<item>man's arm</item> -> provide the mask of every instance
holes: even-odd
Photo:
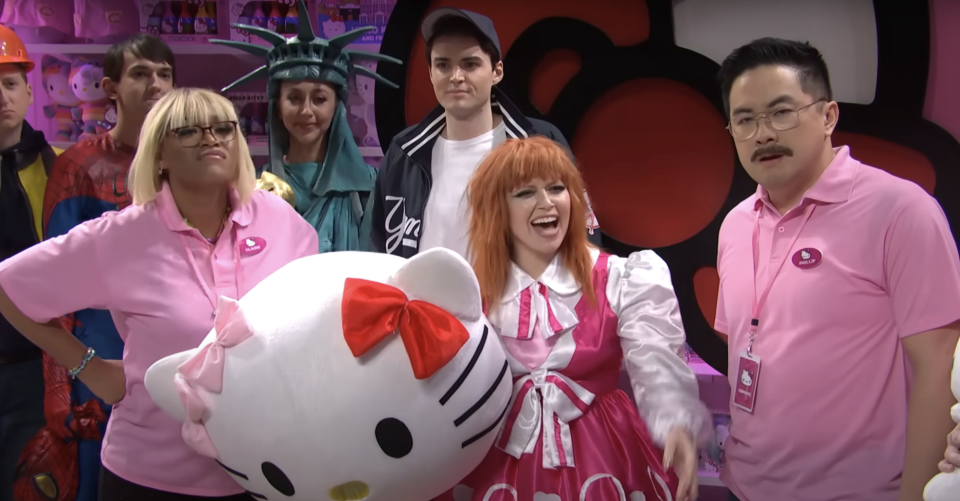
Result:
[[[898,208],[884,236],[884,288],[889,295],[901,342],[914,375],[909,398],[905,465],[901,481],[900,501],[921,501],[925,485],[938,471],[938,464],[944,457],[944,438],[955,426],[950,417],[950,407],[956,402],[950,390],[950,375],[953,356],[960,334],[960,266],[957,245],[943,211],[935,199],[913,186],[909,192],[899,193]]]
[[[908,417],[907,451],[900,495],[900,501],[915,501],[921,499],[923,490],[928,481],[939,472],[938,463],[943,459],[944,437],[952,431],[955,425],[951,418],[950,409],[956,402],[950,387],[953,354],[960,338],[960,322],[944,327],[904,338],[902,343],[913,370],[913,381],[910,393]]]

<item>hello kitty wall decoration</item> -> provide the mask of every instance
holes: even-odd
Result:
[[[386,254],[353,252],[324,253],[294,261],[264,280],[239,301],[221,299],[214,327],[200,347],[162,359],[148,370],[144,381],[151,396],[164,411],[183,423],[183,438],[200,453],[216,459],[255,498],[292,500],[345,499],[372,501],[425,501],[444,493],[476,467],[487,454],[502,425],[511,396],[511,378],[503,350],[482,312],[479,287],[468,263],[451,250],[433,249],[408,260]]]
[[[923,496],[924,501],[955,501],[960,500],[960,468],[950,473],[940,473],[936,476],[926,485]],[[958,343],[954,357],[952,373],[951,386],[952,392],[959,402],[951,408],[951,416],[956,423],[960,424],[960,364],[957,363],[960,358],[960,343]]]

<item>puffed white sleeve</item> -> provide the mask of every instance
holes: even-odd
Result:
[[[610,256],[607,295],[613,311],[618,316],[618,331],[624,356],[624,362],[639,411],[657,445],[663,447],[668,433],[675,427],[680,427],[690,432],[702,447],[712,436],[712,417],[700,398],[697,379],[684,357],[685,334],[681,318],[678,301],[673,290],[670,272],[666,263],[653,251],[647,250],[631,254],[627,259]]]

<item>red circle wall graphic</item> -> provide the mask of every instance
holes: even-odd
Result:
[[[589,2],[565,0],[531,0],[524,2],[485,2],[481,0],[397,0],[380,51],[406,61],[404,66],[383,65],[377,70],[389,80],[406,83],[399,91],[377,84],[375,106],[381,144],[388,145],[394,134],[417,122],[436,106],[419,29],[423,17],[436,6],[452,6],[481,12],[494,20],[504,52],[504,79],[499,86],[529,117],[546,119],[558,127],[571,144],[583,172],[599,222],[604,249],[619,255],[653,247],[670,268],[690,346],[711,366],[726,373],[726,341],[713,330],[719,280],[716,270],[717,235],[725,214],[757,188],[738,161],[731,138],[727,135],[714,60],[674,44],[671,0],[609,0],[601,10]],[[941,202],[955,235],[960,232],[960,142],[921,116],[929,64],[929,11],[925,2],[874,1],[878,47],[878,70],[875,100],[871,105],[840,103],[840,124],[834,138],[835,145],[850,144],[854,158],[918,183]]]

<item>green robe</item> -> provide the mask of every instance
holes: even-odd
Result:
[[[314,162],[283,165],[286,181],[294,191],[296,200],[296,209],[317,231],[319,242],[319,252],[362,250],[366,248],[369,230],[361,231],[361,224],[368,209],[367,205],[371,201],[377,174],[377,170],[364,161],[355,143],[346,118],[346,111],[342,103],[337,106],[328,135],[327,151],[322,165]]]

